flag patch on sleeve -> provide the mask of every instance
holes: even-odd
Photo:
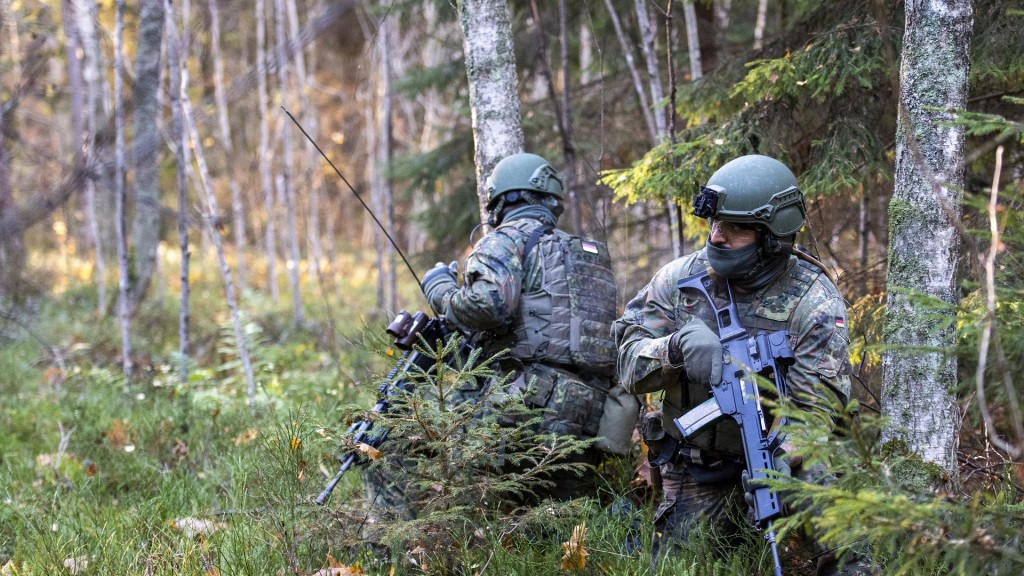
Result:
[[[598,254],[599,250],[597,242],[589,240],[582,240],[581,245],[582,249],[586,252],[594,254]]]
[[[835,324],[837,328],[846,328],[846,322],[844,318],[842,317],[835,317]]]

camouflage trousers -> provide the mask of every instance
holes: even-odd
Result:
[[[656,575],[659,562],[679,551],[682,544],[689,540],[691,531],[702,521],[715,530],[717,537],[727,539],[738,534],[741,524],[749,522],[747,506],[739,472],[727,478],[709,482],[699,482],[683,463],[661,465],[663,500],[654,517],[651,572]],[[833,551],[824,549],[815,542],[813,536],[807,536],[794,545],[808,550],[806,565],[799,573],[820,576],[862,576],[878,574],[862,554],[846,553],[841,564]],[[823,471],[819,469],[801,470],[795,473],[796,477],[806,482],[825,482]]]
[[[578,438],[591,438],[596,435],[602,412],[606,393],[584,383],[579,377],[568,371],[540,364],[528,365],[520,371],[509,387],[509,393],[523,393],[528,406],[549,408],[539,426],[540,430],[560,435],[571,435]],[[373,515],[383,518],[413,519],[417,513],[414,503],[427,495],[417,495],[409,492],[410,480],[407,476],[408,466],[400,456],[393,455],[363,473],[364,495]],[[540,489],[530,501],[547,499],[564,500],[594,494],[597,486],[597,478],[592,472],[579,476],[572,472],[557,472],[548,476],[551,486]],[[569,456],[566,461],[585,464],[596,467],[603,459],[603,453],[592,446],[582,453]],[[460,390],[455,401],[478,402],[483,388]],[[508,420],[501,423],[505,426],[512,427],[521,426],[520,422]],[[509,502],[517,505],[529,502]],[[483,385],[495,385],[492,381]]]

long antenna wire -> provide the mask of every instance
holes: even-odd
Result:
[[[312,144],[324,159],[347,186],[363,206],[386,236],[401,258],[416,281],[418,285],[422,286],[420,279],[407,259],[405,255],[391,235],[360,195],[339,170],[315,141],[306,131],[295,117],[283,106],[280,106],[283,110],[303,134]]]

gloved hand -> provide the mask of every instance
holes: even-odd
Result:
[[[692,382],[713,385],[719,384],[722,380],[723,351],[719,338],[704,322],[694,318],[670,337],[668,357],[672,367],[682,367],[688,379]]]
[[[443,312],[443,298],[448,292],[457,288],[457,281],[453,270],[455,262],[450,265],[446,265],[441,262],[439,262],[425,274],[422,280],[421,285],[423,292],[435,313],[439,314]]]

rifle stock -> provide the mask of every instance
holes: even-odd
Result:
[[[775,454],[781,444],[778,426],[773,431],[766,418],[755,376],[771,377],[780,395],[786,395],[786,369],[794,363],[794,355],[788,343],[788,331],[765,332],[752,336],[741,325],[730,285],[726,282],[728,305],[718,308],[708,289],[713,282],[706,270],[678,281],[677,286],[680,290],[691,289],[699,291],[709,302],[718,324],[719,335],[724,354],[722,381],[711,385],[711,398],[673,421],[686,440],[705,427],[725,416],[731,416],[739,425],[747,472],[753,498],[752,506],[755,526],[766,529],[766,538],[771,544],[777,576],[781,571],[771,521],[783,512],[777,493],[759,481],[769,477],[769,472],[776,471]]]
[[[436,362],[435,358],[415,348],[415,344],[422,342],[431,347],[439,340],[446,341],[455,333],[442,318],[431,318],[421,311],[411,315],[403,309],[386,330],[394,339],[394,345],[405,352],[380,386],[376,403],[370,410],[371,415],[386,414],[392,410],[396,398],[411,391],[422,376],[430,371]],[[354,445],[364,444],[376,449],[380,448],[388,438],[390,429],[374,425],[375,418],[371,416],[353,423],[345,433],[351,437]],[[339,457],[340,469],[314,501],[319,505],[324,504],[347,470],[354,464],[362,463],[363,459],[357,450],[353,449]],[[471,346],[464,340],[457,355],[464,359]],[[448,358],[448,363],[454,362],[456,358]]]

